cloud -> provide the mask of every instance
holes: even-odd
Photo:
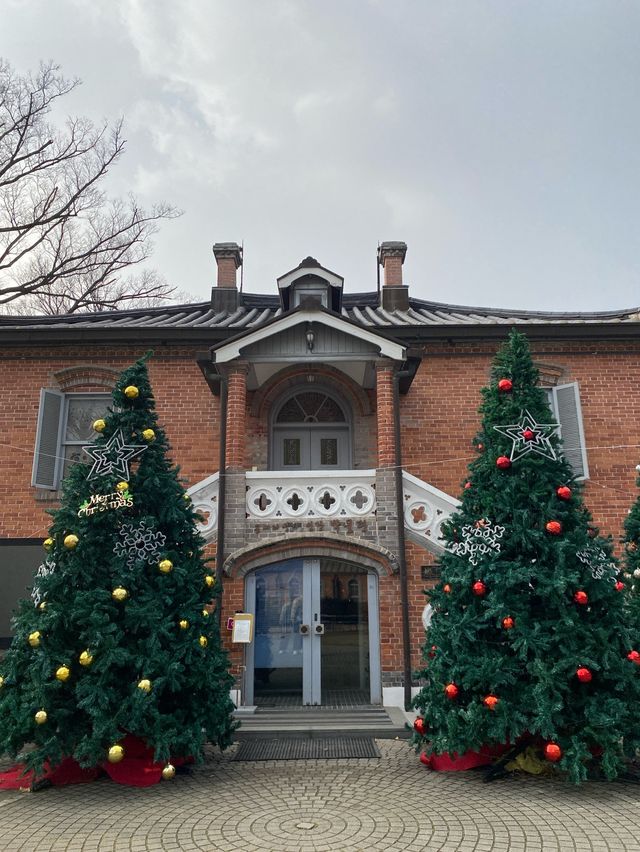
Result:
[[[640,122],[635,100],[640,58],[635,42],[640,6],[596,0],[510,4],[488,0],[451,3],[284,0],[259,3],[242,0],[116,0],[109,4],[62,0],[53,7],[42,0],[10,4],[9,58],[23,66],[52,55],[85,81],[72,108],[96,116],[126,114],[129,150],[111,180],[115,191],[135,190],[146,204],[163,197],[186,210],[183,220],[167,224],[157,242],[156,263],[168,278],[206,299],[214,273],[210,244],[219,240],[245,240],[245,285],[248,290],[275,292],[275,278],[309,253],[345,276],[348,290],[375,289],[375,251],[378,240],[405,239],[409,245],[405,271],[414,295],[444,301],[548,309],[626,307],[639,301],[637,224],[640,212]]]

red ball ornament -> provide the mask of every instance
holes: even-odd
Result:
[[[620,592],[624,590],[625,586],[625,584],[621,581],[617,581],[614,586],[615,590]]]
[[[587,667],[581,667],[576,670],[576,675],[579,681],[583,683],[589,683],[592,679],[592,673]]]
[[[449,700],[454,700],[458,696],[459,690],[455,683],[449,683],[444,687],[444,691],[446,696]]]
[[[544,752],[545,758],[551,762],[556,762],[560,760],[562,756],[562,751],[559,745],[555,743],[551,742],[545,746]]]
[[[636,650],[631,650],[627,655],[627,659],[635,664],[640,666],[640,653]]]
[[[482,451],[484,448],[484,444],[482,443],[478,443],[476,444],[476,448],[478,451]]]
[[[443,586],[443,592],[447,594],[450,594],[452,590],[451,586],[448,583]]]
[[[469,481],[467,481],[464,486],[465,489],[470,489],[471,487],[471,482]]]
[[[512,463],[510,459],[506,456],[501,456],[497,458],[496,463],[497,467],[502,470],[506,470],[510,468]]]
[[[513,384],[511,380],[507,378],[504,378],[498,381],[498,389],[502,392],[509,392],[513,389]]]
[[[544,526],[547,532],[552,535],[560,535],[562,531],[562,526],[560,522],[551,520]]]
[[[530,441],[534,439],[535,438],[535,434],[532,430],[527,428],[527,429],[523,430],[522,435],[525,441]]]
[[[513,628],[515,624],[515,623],[514,619],[510,616],[504,618],[502,622],[502,626],[505,630],[509,630]]]
[[[435,657],[435,653],[437,649],[437,646],[433,645],[432,645],[430,650],[428,654],[429,658],[433,658]]]
[[[483,699],[483,703],[489,710],[494,711],[499,699],[497,696],[490,694]]]
[[[588,602],[588,595],[582,590],[578,590],[574,595],[574,600],[577,604],[582,605],[586,605]]]
[[[481,581],[477,581],[473,584],[472,589],[475,596],[481,597],[486,594],[486,585]]]
[[[561,486],[556,489],[556,495],[561,499],[566,501],[570,499],[572,495],[571,489],[567,486]]]
[[[423,751],[420,755],[420,762],[427,767],[431,767],[431,757],[429,756],[424,752]]]
[[[424,736],[427,730],[427,726],[424,719],[418,716],[414,722],[413,727],[417,734]]]

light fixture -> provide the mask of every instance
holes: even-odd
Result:
[[[307,348],[309,352],[313,352],[315,340],[315,334],[312,327],[312,323],[307,323],[307,327],[305,335],[306,338]]]

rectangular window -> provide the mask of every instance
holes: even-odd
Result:
[[[93,441],[96,435],[92,428],[93,421],[106,415],[110,399],[110,394],[85,393],[65,394],[53,389],[42,389],[41,394],[36,436],[35,454],[32,478],[32,485],[46,490],[57,490],[72,464],[82,460],[82,446]]]
[[[283,465],[288,466],[300,466],[301,462],[301,443],[299,438],[285,438],[283,441]]]
[[[338,442],[336,438],[321,438],[320,443],[320,460],[322,465],[332,465],[334,466],[338,464]]]
[[[92,428],[93,422],[105,415],[109,397],[104,395],[70,394],[65,397],[65,420],[62,438],[62,453],[63,461],[62,480],[66,477],[71,465],[77,462],[88,460],[81,447],[95,439],[96,434]]]

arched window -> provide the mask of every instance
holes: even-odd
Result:
[[[350,416],[346,405],[337,396],[327,389],[319,387],[312,388],[300,387],[283,398],[275,405],[272,422],[272,470],[339,470],[351,468]]]

